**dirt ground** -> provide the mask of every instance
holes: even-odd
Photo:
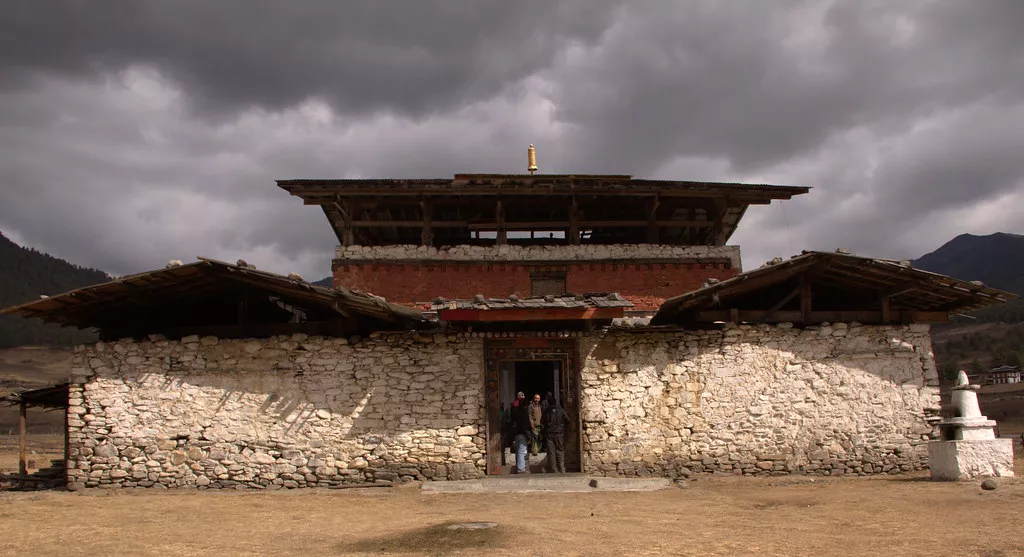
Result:
[[[464,555],[912,555],[1004,556],[1024,555],[1024,535],[1016,517],[1024,516],[1024,479],[1001,479],[996,491],[981,491],[979,482],[933,483],[923,475],[896,477],[833,479],[787,478],[704,478],[687,484],[686,488],[643,493],[427,494],[415,488],[257,492],[210,492],[135,490],[78,492],[0,493],[0,554],[7,555],[229,555],[359,555],[382,554]],[[493,530],[449,531],[450,523],[486,521],[499,523]]]

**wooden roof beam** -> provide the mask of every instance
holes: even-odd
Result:
[[[856,322],[868,324],[878,324],[885,323],[882,310],[867,310],[811,311],[804,315],[802,311],[779,311],[772,315],[770,319],[764,319],[765,312],[756,310],[738,310],[734,309],[704,310],[685,314],[683,322],[700,323],[731,322],[736,318],[738,322],[757,323],[795,323],[803,321],[807,324],[827,322],[833,323],[844,322]],[[929,311],[903,310],[892,312],[894,317],[898,317],[899,322],[910,323],[932,323],[948,321],[948,311]]]

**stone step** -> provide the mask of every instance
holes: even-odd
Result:
[[[422,486],[422,492],[439,493],[483,492],[585,492],[608,491],[651,491],[669,488],[672,484],[669,478],[641,478],[593,477],[577,474],[545,474],[539,475],[498,476],[472,480],[428,482]]]

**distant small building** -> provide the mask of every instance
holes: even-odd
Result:
[[[1021,367],[1006,365],[997,367],[981,372],[969,375],[972,384],[986,385],[1009,384],[1020,383],[1022,379],[1022,372]]]

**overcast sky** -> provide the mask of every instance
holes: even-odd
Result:
[[[322,212],[274,186],[276,178],[445,177],[457,172],[523,172],[526,145],[535,143],[542,172],[619,173],[649,178],[809,185],[813,192],[788,202],[750,209],[731,242],[742,246],[745,269],[805,249],[847,248],[859,254],[898,258],[919,257],[960,233],[1024,232],[1024,1],[653,1],[622,3],[599,0],[338,2],[224,0],[104,1],[7,0],[0,23],[0,231],[21,244],[119,275],[201,255],[233,261],[241,256],[261,268],[315,279],[328,275],[335,238]]]

